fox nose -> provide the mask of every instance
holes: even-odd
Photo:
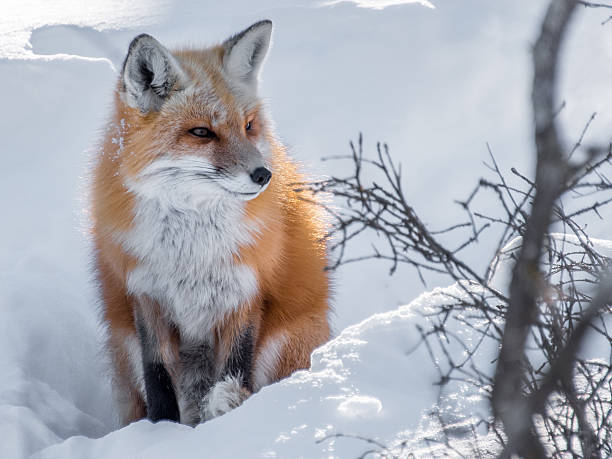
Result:
[[[261,186],[266,185],[270,181],[272,174],[267,168],[263,167],[257,167],[250,175],[253,182]]]

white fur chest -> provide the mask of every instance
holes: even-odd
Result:
[[[139,264],[128,276],[128,291],[134,295],[145,294],[158,301],[163,309],[180,329],[182,335],[198,340],[208,333],[212,326],[230,312],[251,299],[257,292],[257,280],[251,268],[234,260],[239,247],[252,242],[251,232],[243,219],[243,203],[216,199],[188,208],[177,208],[162,202],[145,198],[139,200],[135,210],[134,226],[121,242],[124,248],[137,257]]]

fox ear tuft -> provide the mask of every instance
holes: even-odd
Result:
[[[131,107],[139,109],[143,114],[160,109],[164,101],[173,89],[183,81],[184,75],[177,61],[166,48],[150,35],[142,34],[133,39],[124,62],[121,77],[123,89],[122,94],[124,102]]]
[[[250,27],[226,40],[223,44],[224,51],[223,68],[230,78],[244,83],[255,88],[256,86],[260,69],[269,49],[272,30],[272,21],[268,20],[262,20],[250,26]]]

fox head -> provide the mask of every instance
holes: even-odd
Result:
[[[272,178],[270,136],[261,102],[257,96],[258,76],[269,47],[272,28],[272,21],[264,20],[229,38],[219,45],[203,49],[186,49],[170,51],[150,35],[143,34],[136,37],[131,43],[123,65],[119,85],[119,96],[126,115],[121,123],[127,151],[122,154],[121,170],[128,180],[127,185],[140,193],[160,196],[170,193],[185,200],[220,199],[250,200],[262,193]]]

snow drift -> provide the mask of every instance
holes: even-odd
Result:
[[[437,402],[432,386],[436,376],[433,362],[425,346],[419,346],[420,336],[415,325],[427,326],[426,316],[432,307],[463,294],[458,285],[421,295],[411,304],[389,312],[377,314],[345,330],[336,338],[313,353],[311,370],[298,372],[289,378],[261,390],[232,412],[194,428],[169,422],[152,423],[145,419],[114,432],[107,412],[109,383],[100,365],[72,374],[70,390],[62,390],[69,381],[59,381],[57,386],[39,383],[35,371],[25,368],[13,376],[21,388],[2,409],[1,417],[22,410],[22,422],[13,424],[20,435],[9,435],[10,442],[2,445],[1,457],[16,457],[39,450],[36,458],[151,458],[186,457],[202,450],[209,457],[247,458],[256,457],[356,457],[372,447],[365,439],[375,441],[396,453],[409,451],[417,456],[430,457],[443,447],[434,445],[439,432],[429,416]],[[98,335],[92,332],[96,327],[84,321],[78,329],[78,344],[64,360],[56,361],[67,372],[75,362],[95,362]],[[452,410],[459,433],[475,408],[486,410],[479,395],[463,393],[454,397]],[[459,450],[469,451],[473,438],[466,431],[454,440]],[[66,331],[60,331],[61,323],[57,323],[56,346],[65,341]],[[457,321],[453,327],[460,333],[461,324]],[[43,325],[48,326],[48,318],[41,318]]]

